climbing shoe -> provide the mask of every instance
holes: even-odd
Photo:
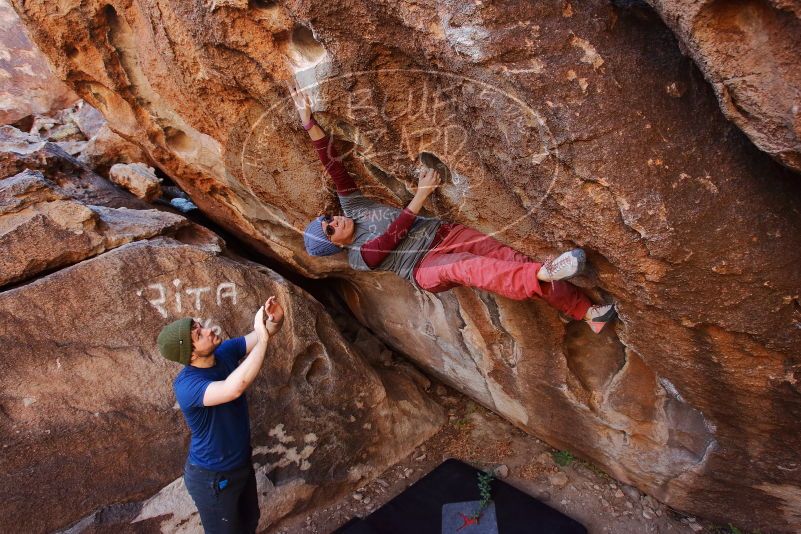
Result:
[[[603,328],[614,319],[617,314],[615,304],[606,304],[604,305],[596,305],[589,308],[585,316],[585,320],[595,334],[600,333]]]
[[[574,276],[582,272],[586,263],[586,254],[582,249],[577,248],[566,252],[554,259],[550,260],[543,264],[537,275],[539,280],[549,282],[566,279]]]

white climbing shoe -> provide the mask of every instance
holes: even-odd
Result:
[[[606,304],[604,305],[597,305],[589,307],[584,319],[590,327],[594,333],[598,334],[609,323],[614,319],[617,314],[615,304]]]
[[[576,275],[582,272],[586,263],[586,254],[582,249],[577,248],[566,252],[555,258],[544,263],[538,273],[538,279],[542,281],[549,282],[566,279]]]

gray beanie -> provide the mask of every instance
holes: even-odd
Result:
[[[330,241],[323,231],[322,226],[322,222],[325,216],[319,216],[310,222],[307,226],[304,232],[304,244],[307,252],[313,256],[328,256],[340,252],[342,249]]]

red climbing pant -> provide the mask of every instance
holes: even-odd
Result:
[[[460,286],[467,286],[485,290],[516,300],[522,300],[539,297],[556,309],[575,319],[582,319],[591,305],[589,299],[575,286],[565,281],[545,282],[537,280],[537,274],[542,264],[534,261],[523,254],[478,231],[460,224],[453,224],[440,243],[430,250],[417,265],[414,276],[421,289],[436,293]]]

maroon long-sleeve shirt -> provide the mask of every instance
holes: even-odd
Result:
[[[360,251],[363,261],[372,269],[377,268],[392,251],[405,239],[417,216],[407,208],[402,210],[400,214],[390,225],[384,233],[362,244]],[[338,195],[345,196],[359,191],[358,186],[343,166],[328,136],[321,139],[313,141],[314,148],[326,171],[334,182]]]

